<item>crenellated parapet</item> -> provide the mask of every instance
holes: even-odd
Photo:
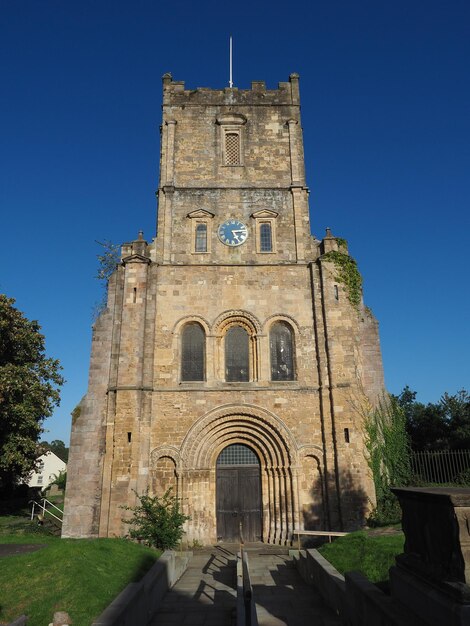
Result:
[[[197,105],[256,106],[270,106],[275,105],[300,106],[299,87],[299,75],[295,73],[290,74],[288,82],[278,82],[278,88],[273,90],[267,89],[264,81],[259,80],[251,82],[251,89],[245,90],[234,87],[228,87],[217,90],[201,87],[191,90],[185,89],[185,81],[174,81],[170,73],[165,73],[162,78],[163,84],[163,106],[172,105],[187,105],[192,103]]]

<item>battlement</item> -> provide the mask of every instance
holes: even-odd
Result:
[[[299,75],[295,73],[290,74],[288,82],[280,82],[277,89],[273,90],[267,89],[264,81],[252,81],[251,89],[245,90],[227,87],[220,90],[215,90],[208,88],[198,88],[194,90],[186,90],[184,81],[174,81],[170,73],[165,73],[162,78],[163,84],[163,106],[213,105],[218,106],[224,105],[233,106],[266,106],[279,105],[300,106],[299,83]]]

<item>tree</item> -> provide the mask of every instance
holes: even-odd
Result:
[[[470,396],[466,390],[462,389],[452,396],[446,392],[441,398],[439,403],[449,424],[449,447],[452,449],[466,449],[470,448]]]
[[[406,426],[411,442],[412,449],[416,451],[450,449],[465,449],[470,448],[470,397],[466,390],[461,390],[454,395],[450,395],[446,392],[437,403],[424,404],[416,401],[416,392],[406,386],[403,390],[395,399],[404,412],[406,419]]]
[[[52,414],[53,408],[60,403],[59,389],[64,380],[60,373],[61,367],[58,360],[45,357],[45,339],[37,322],[28,320],[14,305],[15,300],[0,294],[0,490],[7,492],[20,480],[25,478],[34,468],[38,453],[38,440],[41,433],[43,421]]]
[[[97,254],[98,264],[98,270],[95,278],[101,281],[103,281],[104,287],[102,299],[96,304],[93,316],[95,320],[97,319],[102,312],[106,309],[107,303],[109,279],[116,269],[117,266],[120,262],[120,245],[107,240],[102,241],[104,242],[95,241],[103,248],[103,253],[98,255]]]
[[[434,450],[447,448],[448,432],[448,424],[446,423],[442,409],[438,404],[424,404],[416,401],[416,392],[406,386],[398,396],[394,396],[395,400],[404,412],[406,420],[406,428],[409,435],[412,449],[416,451],[420,451],[430,449]]]
[[[67,448],[62,440],[54,440],[51,442],[41,441],[41,445],[44,449],[52,452],[57,455],[60,459],[66,463],[68,462],[69,448]]]
[[[67,472],[66,470],[64,471],[59,471],[59,475],[55,474],[54,477],[54,481],[50,484],[56,484],[61,491],[65,491],[67,478]]]

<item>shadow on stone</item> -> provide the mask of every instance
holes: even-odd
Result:
[[[332,474],[328,472],[326,479],[319,471],[315,481],[310,490],[310,496],[313,504],[303,509],[301,519],[305,530],[317,531],[322,530],[353,531],[364,527],[370,506],[370,501],[362,486],[355,481],[350,471],[342,471],[339,477],[339,498],[336,497],[336,482]],[[301,542],[303,547],[317,547],[328,540],[323,538],[304,537]]]

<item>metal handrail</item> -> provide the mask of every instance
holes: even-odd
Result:
[[[48,504],[53,507],[60,512],[63,513],[63,511],[58,507],[54,504],[45,498],[42,500]]]
[[[43,512],[44,517],[46,512],[62,524],[64,520],[60,518],[52,512],[46,508],[46,503],[53,507],[61,513],[63,513],[61,509],[45,498],[42,498],[42,504],[34,500],[31,500],[32,504],[31,521],[34,519],[34,515],[35,505],[37,505]]]
[[[250,576],[249,572],[248,557],[247,553],[244,549],[243,528],[241,520],[239,526],[239,536],[240,548],[237,567],[237,576],[238,580],[237,587],[237,594],[238,598],[237,605],[237,626],[258,626],[256,608]]]

